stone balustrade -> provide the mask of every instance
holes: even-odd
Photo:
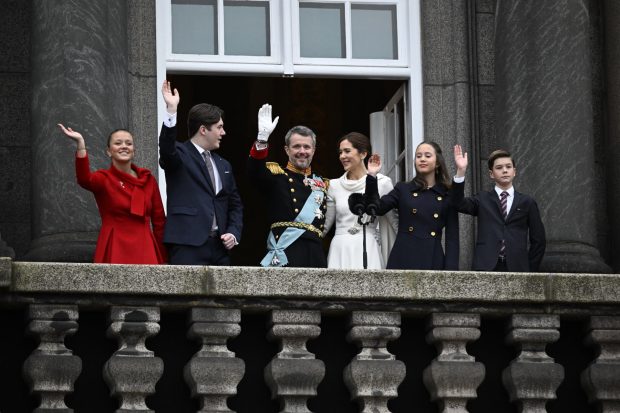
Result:
[[[119,412],[164,411],[160,394],[170,395],[161,378],[177,383],[178,412],[372,412],[439,411],[444,413],[502,411],[528,412],[585,411],[618,412],[620,404],[620,279],[615,275],[570,274],[527,274],[419,271],[348,271],[228,267],[101,265],[15,262],[4,258],[0,263],[0,305],[6,310],[4,334],[21,338],[21,348],[7,340],[0,342],[0,387],[20,389],[10,380],[21,382],[26,394],[0,392],[0,411],[101,412],[111,405]],[[101,314],[100,338],[116,343],[93,372],[94,349],[85,345],[80,328],[98,329],[80,318],[83,314],[89,321]],[[81,375],[99,376],[106,387],[107,400],[103,404],[96,384],[75,386]],[[333,392],[346,392],[342,399],[322,399],[321,382],[329,377]],[[492,380],[504,389],[501,396],[485,391],[484,381]],[[512,356],[484,365],[489,352],[500,351]],[[342,354],[342,348],[352,350],[336,369],[331,352]],[[22,354],[21,369],[16,375],[9,358]],[[500,342],[489,342],[491,336],[504,337]],[[486,324],[504,329],[498,334]],[[173,345],[163,346],[159,340],[169,340]]]

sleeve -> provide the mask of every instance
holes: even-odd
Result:
[[[478,216],[478,202],[476,197],[464,197],[464,187],[465,185],[464,180],[460,182],[453,182],[450,192],[450,205],[454,208],[459,212],[474,216]]]
[[[529,224],[529,234],[530,244],[529,253],[530,271],[534,272],[538,272],[543,258],[546,247],[546,238],[544,225],[541,219],[539,210],[536,202],[532,199],[532,204],[529,210],[528,222]]]
[[[379,233],[381,241],[381,253],[383,257],[384,263],[387,263],[388,258],[396,238],[396,236],[398,229],[398,214],[396,210],[392,209],[385,214],[384,216],[379,218]],[[381,182],[379,194],[382,195],[389,193],[393,190],[393,185],[391,179],[386,176],[379,182]]]
[[[232,181],[232,186],[228,202],[228,212],[227,227],[225,233],[229,233],[235,236],[237,244],[241,242],[241,235],[243,224],[243,206],[239,192],[234,178]],[[231,166],[228,167],[232,170]]]
[[[445,258],[445,263],[444,270],[459,270],[459,223],[457,210],[451,206],[449,206],[445,230],[445,247],[446,251]]]
[[[176,169],[182,162],[176,148],[176,144],[177,130],[176,126],[169,127],[164,124],[163,123],[159,138],[160,166],[166,171]]]
[[[81,158],[76,156],[75,160],[76,176],[78,184],[83,188],[92,192],[97,192],[103,187],[104,183],[104,176],[100,173],[91,173],[90,168],[88,153],[85,157]]]
[[[164,230],[166,218],[161,197],[159,190],[157,181],[152,177],[152,184],[153,186],[151,204],[152,202],[151,215],[151,223],[153,228],[153,232],[156,242],[157,247],[164,263],[168,262],[167,252],[163,242]]]
[[[327,193],[326,204],[327,207],[325,215],[325,221],[324,225],[323,236],[327,234],[333,225],[335,221],[336,215],[336,196],[334,192],[333,180],[331,185],[330,185]]]
[[[398,208],[399,200],[399,194],[397,189],[393,189],[387,194],[379,198],[378,186],[378,182],[377,178],[367,174],[366,181],[366,187],[364,195],[368,198],[373,199],[371,198],[379,199],[378,207],[377,211],[377,215],[385,215],[389,211],[393,209]]]
[[[255,144],[253,144],[249,156],[246,171],[247,169],[248,177],[252,180],[258,180],[262,182],[269,180],[272,175],[269,171],[266,166],[266,160],[268,153],[268,148],[260,150],[256,150]]]

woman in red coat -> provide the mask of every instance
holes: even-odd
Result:
[[[167,259],[162,240],[165,217],[164,211],[157,183],[150,171],[132,164],[134,156],[133,136],[127,131],[121,129],[112,132],[108,138],[107,153],[112,162],[110,168],[91,172],[84,140],[81,134],[58,124],[64,134],[76,142],[77,147],[76,158],[76,173],[78,184],[94,194],[102,221],[94,258],[94,263],[137,264],[164,264]]]

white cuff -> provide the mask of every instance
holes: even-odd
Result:
[[[460,177],[454,176],[453,179],[454,182],[457,183],[463,183],[465,181],[465,177]]]
[[[165,126],[170,128],[176,126],[177,120],[177,113],[172,114],[166,113],[164,117],[164,121],[163,122]]]

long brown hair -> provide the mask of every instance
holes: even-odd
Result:
[[[424,144],[430,145],[435,150],[436,158],[436,162],[435,177],[436,181],[444,186],[449,189],[452,183],[452,179],[447,169],[446,163],[440,147],[438,144],[432,141],[424,141],[416,147],[416,152],[419,147]],[[415,176],[413,180],[419,187],[423,188],[427,188],[427,184],[425,180],[416,173],[416,178]],[[414,164],[415,166],[415,159]]]

